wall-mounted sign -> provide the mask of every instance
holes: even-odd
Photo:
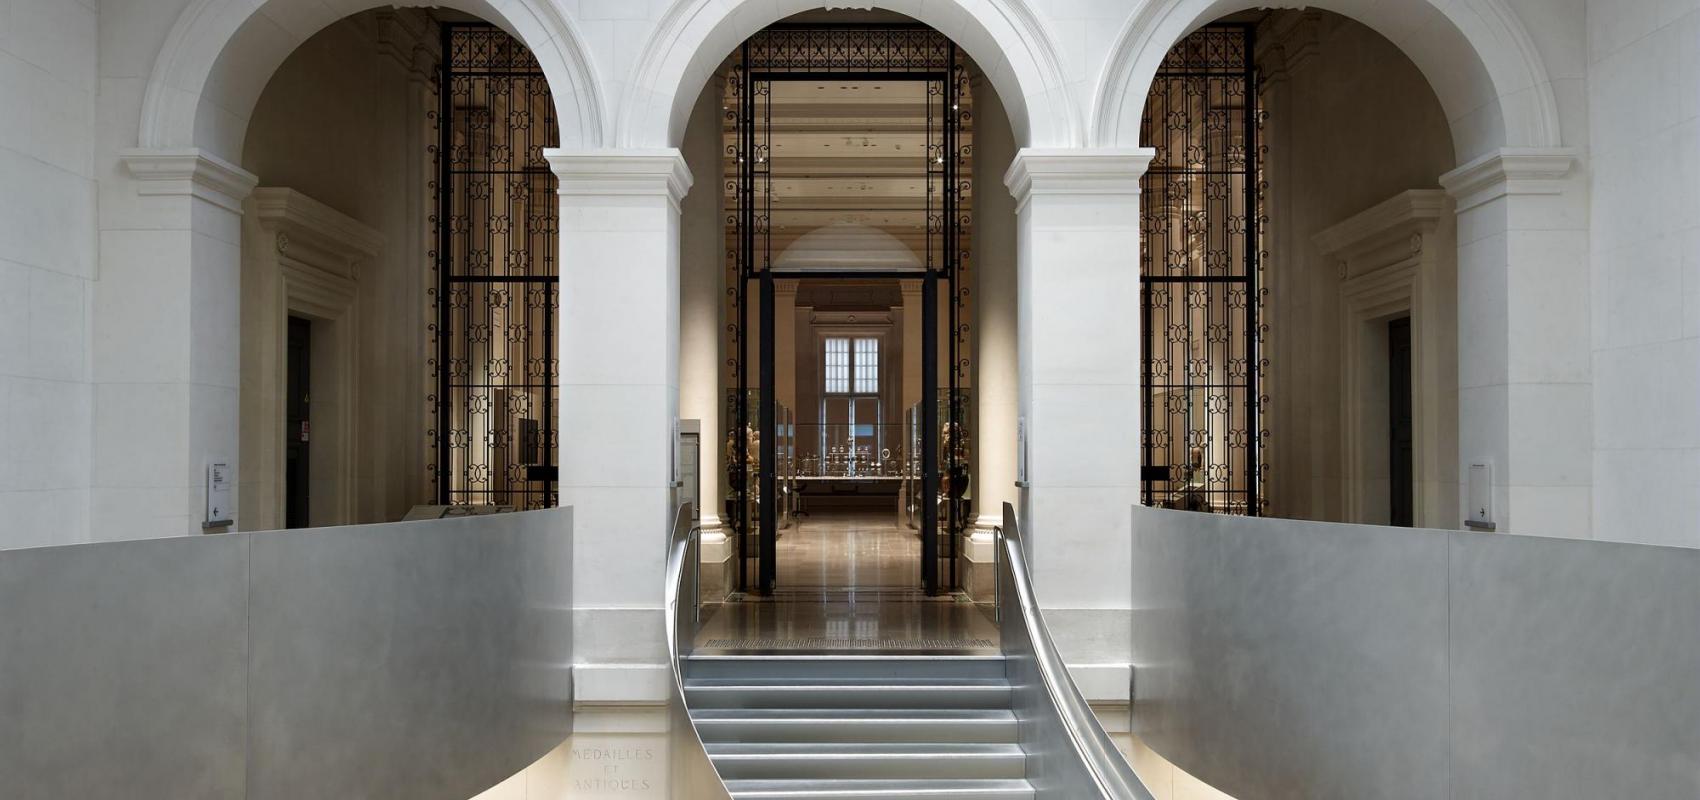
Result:
[[[206,511],[203,529],[228,526],[233,524],[232,502],[233,494],[233,477],[230,465],[226,462],[215,462],[207,464],[205,481]]]
[[[1018,419],[1017,428],[1017,466],[1016,485],[1025,489],[1029,481],[1028,470],[1028,438],[1027,423],[1025,415],[1020,415]]]
[[[1492,490],[1490,465],[1483,463],[1469,464],[1467,477],[1468,499],[1468,516],[1464,524],[1473,530],[1492,531],[1496,529],[1492,514]]]

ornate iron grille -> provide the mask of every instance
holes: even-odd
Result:
[[[757,551],[759,529],[766,524],[763,498],[775,495],[775,486],[765,476],[778,454],[767,452],[773,400],[764,395],[749,367],[760,363],[760,343],[748,340],[749,315],[772,289],[772,82],[802,75],[927,82],[925,270],[899,276],[923,280],[923,308],[939,309],[939,290],[950,299],[944,348],[923,347],[925,354],[945,350],[950,363],[931,366],[940,385],[936,400],[928,401],[924,426],[936,432],[930,439],[932,485],[937,489],[941,477],[966,492],[971,466],[972,403],[964,385],[971,371],[970,277],[972,228],[972,91],[965,56],[948,37],[923,25],[775,25],[752,36],[732,57],[725,71],[722,125],[724,147],[726,318],[726,433],[726,497],[723,517],[733,529],[740,587],[761,592],[771,576],[755,572],[765,557]],[[923,558],[937,563],[931,587],[941,591],[959,586],[958,544],[972,520],[966,499],[944,503],[940,534],[932,546],[923,535]]]
[[[746,63],[761,71],[797,73],[856,73],[949,72],[957,63],[955,48],[948,38],[932,29],[921,26],[873,25],[789,26],[775,25],[758,33],[749,40]]]
[[[444,56],[438,80],[439,107],[432,117],[438,139],[432,150],[435,164],[431,301],[436,315],[429,328],[434,392],[430,395],[432,475],[439,503],[461,505],[486,504],[539,508],[557,505],[555,485],[559,367],[555,339],[555,317],[559,303],[557,180],[541,152],[559,141],[553,101],[541,69],[529,51],[502,30],[486,25],[444,24],[442,33]]]
[[[1265,266],[1261,126],[1251,27],[1238,25],[1209,26],[1180,41],[1167,56],[1154,81],[1145,110],[1142,134],[1157,153],[1143,179],[1142,250],[1143,373],[1146,390],[1143,412],[1143,493],[1146,504],[1222,513],[1257,515],[1265,512],[1263,456],[1269,433],[1262,428],[1261,410],[1266,404],[1263,306],[1266,294],[1262,273]]]

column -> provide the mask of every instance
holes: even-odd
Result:
[[[992,189],[976,193],[974,244],[972,310],[974,391],[979,413],[973,486],[976,509],[975,534],[967,554],[976,567],[992,564],[991,530],[1002,523],[1002,503],[1016,501],[1019,408],[1017,323],[1018,315],[1015,199],[1010,194]],[[1018,152],[1010,128],[999,122],[1006,117],[999,97],[981,78],[974,79],[974,96],[980,122],[975,132],[975,185],[992,188]]]
[[[1571,174],[1575,156],[1565,149],[1504,149],[1473,161],[1441,177],[1441,183],[1456,201],[1458,217],[1459,461],[1461,521],[1470,517],[1470,465],[1487,464],[1491,469],[1492,519],[1498,531],[1585,538],[1591,536],[1592,436],[1592,395],[1586,190],[1581,178]]]
[[[574,507],[573,601],[575,634],[574,673],[576,699],[582,704],[660,703],[666,701],[667,681],[663,604],[665,545],[674,513],[670,505],[673,424],[678,412],[680,202],[692,180],[679,150],[609,150],[583,151],[547,150],[545,154],[559,179],[561,276],[560,337],[560,492],[562,504]]]
[[[230,508],[220,510],[237,524],[210,530],[232,530],[241,525],[240,509],[234,506],[240,474],[238,434],[241,208],[258,179],[240,168],[195,148],[168,150],[133,150],[120,154],[136,193],[123,195],[103,216],[100,278],[95,287],[94,444],[91,531],[96,538],[141,538],[202,533],[207,514],[205,470],[210,462],[230,464]]]
[[[1028,482],[1022,515],[1036,591],[1062,654],[1083,678],[1095,667],[1108,673],[1103,678],[1126,687],[1129,640],[1107,632],[1131,631],[1131,509],[1139,501],[1141,394],[1139,247],[1139,182],[1154,151],[1131,149],[1021,150],[1004,178],[1016,201],[1020,409],[1028,431]]]
[[[704,530],[703,547],[705,563],[711,558],[717,566],[729,562],[719,516],[723,508],[722,451],[726,433],[720,415],[726,401],[723,379],[725,372],[726,257],[723,189],[719,181],[706,180],[682,200],[680,275],[681,289],[680,416],[699,420],[701,424],[701,467],[699,474],[700,520]],[[721,96],[715,91],[704,91],[691,115],[682,149],[690,173],[713,177],[722,171]]]
[[[921,303],[922,280],[900,280],[902,335],[902,391],[901,395],[902,413],[906,413],[920,401],[923,393],[922,378],[922,336],[923,316]]]
[[[795,412],[797,406],[796,375],[797,321],[796,300],[800,281],[793,279],[775,280],[775,388],[777,401],[785,407]]]

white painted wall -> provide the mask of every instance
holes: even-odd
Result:
[[[1647,0],[1591,0],[1587,3],[1592,192],[1591,236],[1592,350],[1594,377],[1594,530],[1597,538],[1700,547],[1700,3]]]
[[[97,12],[94,0],[0,0],[0,109],[0,186],[5,188],[0,203],[0,548],[88,541],[93,397],[90,379],[92,285],[96,278],[95,179]]]

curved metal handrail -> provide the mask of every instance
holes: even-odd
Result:
[[[1043,688],[1042,698],[1029,698],[1017,704],[1025,729],[1031,724],[1036,745],[1047,751],[1065,739],[1064,761],[1077,762],[1054,772],[1044,765],[1038,770],[1029,769],[1029,779],[1041,797],[1082,797],[1084,792],[1095,790],[1099,797],[1115,800],[1154,800],[1152,795],[1105,732],[1071,678],[1049,634],[1036,601],[1026,563],[1023,539],[1013,505],[1004,503],[1000,546],[1002,558],[998,566],[998,600],[1003,631],[1003,650],[1011,665],[1011,681],[1019,691],[1035,681]],[[1033,675],[1017,676],[1030,662]],[[1023,746],[1028,746],[1029,733],[1022,732]]]
[[[670,702],[670,796],[676,800],[731,800],[731,795],[712,764],[700,734],[691,718],[685,701],[682,662],[693,646],[697,623],[697,571],[694,567],[700,556],[697,550],[699,530],[691,504],[685,503],[677,510],[669,539],[666,576],[665,612],[667,616],[666,634],[672,679]],[[689,615],[681,613],[681,600],[690,596]]]

